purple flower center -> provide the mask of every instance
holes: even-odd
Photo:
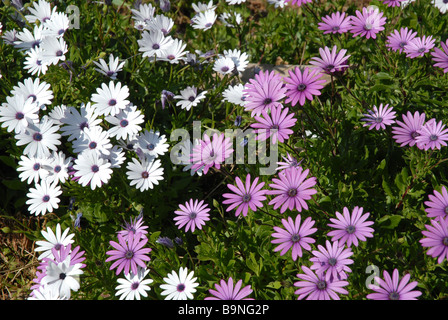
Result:
[[[399,43],[399,47],[401,48],[404,48],[407,44],[407,42],[403,41]]]
[[[390,292],[389,295],[389,300],[399,300],[400,296],[399,293],[395,292]]]
[[[156,50],[160,48],[160,45],[156,43],[152,45],[152,49]]]
[[[433,141],[437,141],[438,140],[438,136],[434,134],[433,133],[430,137],[430,140]]]
[[[191,102],[193,102],[195,100],[195,96],[191,96],[187,99]]]
[[[193,220],[197,217],[197,213],[196,212],[193,212],[189,213],[189,217],[192,221]]]
[[[294,242],[299,242],[300,238],[300,235],[298,234],[293,234],[291,238],[291,241]]]
[[[33,42],[31,46],[33,49],[34,49],[40,45],[40,40],[37,40]]]
[[[139,282],[134,282],[133,284],[132,282],[131,288],[132,290],[136,290],[139,286]]]
[[[33,139],[34,141],[38,141],[38,142],[42,140],[43,137],[41,133],[37,132],[33,134]]]
[[[149,173],[146,171],[144,171],[144,173],[143,171],[141,175],[143,179],[147,179],[149,177]]]
[[[108,77],[110,77],[114,75],[115,73],[115,71],[109,71],[106,73]]]
[[[181,283],[177,285],[176,290],[179,292],[183,292],[185,289],[185,285]]]
[[[270,98],[266,98],[263,102],[264,105],[267,105],[271,103],[272,101],[272,99]]]
[[[175,58],[175,56],[170,54],[170,55],[167,56],[167,59],[170,60],[174,60]]]
[[[127,125],[129,124],[128,120],[124,119],[120,121],[120,126],[123,127],[129,126]]]
[[[42,65],[42,60],[36,60],[36,64],[39,66]]]
[[[345,229],[348,234],[353,234],[356,230],[355,226],[351,225],[350,225],[345,228],[347,229]]]
[[[415,138],[421,135],[417,132],[417,131],[413,131],[411,134],[411,136],[413,139],[417,139]]]
[[[442,241],[442,243],[444,246],[448,246],[448,237],[444,237]]]
[[[293,188],[289,189],[287,193],[289,197],[295,197],[297,194],[297,189]]]
[[[421,47],[423,48],[419,48],[418,51],[419,53],[423,53],[426,49],[425,47]]]
[[[25,116],[24,115],[22,112],[17,112],[15,116],[16,120],[20,120],[24,119]]]
[[[301,83],[297,86],[297,90],[302,92],[303,91],[308,87],[303,83]]]
[[[50,196],[48,195],[44,195],[42,199],[43,202],[48,202],[50,200]]]
[[[445,210],[445,214],[448,214],[448,206],[446,206],[444,212]]]
[[[57,243],[54,247],[54,249],[59,251],[61,249],[62,245],[58,243],[58,245]]]
[[[244,194],[242,198],[242,201],[245,203],[249,202],[251,199],[251,195],[249,194]]]
[[[60,35],[64,34],[65,30],[66,29],[61,29],[58,31],[58,35]]]
[[[63,54],[62,50],[58,50],[56,53],[56,56],[60,57],[60,56],[64,55]]]
[[[317,287],[320,290],[325,290],[327,286],[326,287],[326,282],[324,280],[320,280],[319,282],[318,280]]]
[[[332,64],[328,64],[325,68],[325,70],[330,71],[334,69],[336,67]]]
[[[206,29],[207,28],[210,28],[212,25],[212,23],[209,23],[205,24]]]
[[[331,257],[328,261],[328,264],[332,265],[330,266],[335,266],[337,262],[337,259],[332,257],[332,259]]]
[[[114,106],[118,103],[117,102],[115,99],[111,99],[108,104],[110,105],[108,106]]]
[[[89,128],[89,124],[86,122],[84,122],[79,125],[79,126],[82,131],[86,128]]]
[[[229,67],[225,66],[220,69],[222,70],[220,71],[225,72],[229,71]]]
[[[95,149],[97,147],[97,143],[93,141],[89,143],[89,148],[91,149]]]
[[[154,144],[150,143],[147,145],[147,149],[150,151],[154,150],[155,147]]]
[[[91,167],[91,171],[95,173],[99,171],[99,169],[98,165],[94,165]]]
[[[134,255],[134,252],[129,250],[130,251],[126,251],[125,256],[126,259],[132,259]]]
[[[271,129],[277,129],[278,130],[279,129],[279,125],[277,124],[273,124],[271,127]]]
[[[38,171],[40,168],[40,164],[39,163],[35,163],[33,166],[33,170],[36,171]]]
[[[60,280],[64,280],[66,278],[66,274],[64,273],[60,273],[59,278]]]
[[[62,169],[60,165],[56,165],[54,168],[54,172],[59,173]]]
[[[336,31],[340,30],[340,27],[338,26],[333,26],[332,29],[332,31]]]
[[[31,93],[28,97],[28,98],[32,98],[32,102],[35,102],[37,99],[36,95],[32,94]]]

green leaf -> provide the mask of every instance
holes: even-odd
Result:
[[[377,221],[381,224],[388,222],[390,223],[387,225],[381,225],[382,228],[389,229],[393,229],[397,227],[400,222],[403,218],[401,215],[387,215],[383,217]]]

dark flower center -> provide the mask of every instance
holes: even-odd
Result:
[[[448,213],[448,206],[444,208],[446,209],[444,210],[447,215]]]
[[[129,124],[128,120],[124,119],[120,121],[120,126],[123,127],[129,126],[127,125]]]
[[[324,280],[320,280],[319,282],[318,280],[317,287],[320,290],[325,290],[326,288],[326,282]]]
[[[442,241],[442,243],[444,246],[448,246],[448,237],[444,237]]]
[[[212,25],[212,23],[209,23],[205,24],[206,29],[207,28],[210,28]]]
[[[411,134],[411,136],[413,139],[417,139],[415,138],[421,135],[417,132],[417,131],[413,131]]]
[[[289,189],[287,193],[289,197],[295,197],[297,194],[297,189],[293,188]]]
[[[297,90],[299,91],[303,91],[305,90],[307,86],[303,83],[301,83],[297,86]]]
[[[33,134],[33,140],[36,141],[41,141],[43,137],[41,133],[37,132]]]
[[[139,282],[134,282],[133,284],[132,282],[131,288],[132,290],[136,290],[139,286]]]
[[[97,143],[93,141],[89,143],[89,148],[91,149],[95,149],[97,147]]]
[[[117,102],[115,99],[111,99],[108,104],[110,105],[108,106],[114,106],[118,103]]]
[[[277,124],[273,124],[271,127],[271,129],[277,129],[278,130],[279,129],[279,125]]]
[[[126,251],[125,256],[126,259],[132,259],[134,255],[133,251]]]
[[[33,49],[34,49],[40,45],[40,40],[37,40],[33,42],[31,46]]]
[[[423,48],[419,48],[418,51],[419,53],[423,53],[426,49],[425,47],[421,47]]]
[[[91,171],[95,173],[99,171],[99,169],[98,165],[94,165],[91,167]]]
[[[356,230],[356,228],[352,225],[350,225],[345,228],[347,229],[345,229],[348,234],[353,234]]]
[[[373,120],[377,123],[382,123],[383,122],[383,118],[382,117],[378,117]]]
[[[430,140],[433,141],[437,141],[438,140],[438,136],[434,134],[433,133],[430,137]]]
[[[58,32],[58,35],[60,35],[64,34],[65,30],[64,29],[60,29]]]
[[[220,71],[225,72],[229,71],[229,67],[225,66],[220,69],[222,70]]]
[[[336,67],[332,64],[329,64],[324,68],[328,71],[330,71]]]
[[[62,50],[58,50],[56,53],[56,57],[57,55],[58,57],[63,55],[63,54]]]
[[[50,196],[48,195],[44,195],[42,199],[43,202],[48,202],[50,200]]]
[[[24,114],[21,112],[17,112],[15,116],[16,120],[20,120],[24,119]]]
[[[116,73],[113,71],[109,71],[106,73],[108,77],[110,77],[114,75]]]
[[[338,26],[333,26],[332,29],[332,31],[337,31],[341,28]]]
[[[154,150],[155,147],[154,144],[151,143],[147,145],[147,149],[150,151]]]
[[[328,261],[328,265],[329,264],[332,266],[336,265],[337,261],[337,259],[332,257],[332,259],[331,257]]]
[[[60,165],[56,165],[54,168],[54,172],[59,173],[62,169]]]
[[[400,296],[397,292],[393,292],[389,293],[389,300],[399,300]]]
[[[187,99],[191,102],[193,102],[195,100],[195,96],[191,96]]]
[[[36,60],[36,64],[39,66],[42,65],[42,60]]]
[[[298,242],[300,239],[300,235],[298,234],[293,234],[291,238],[291,241],[294,242]]]
[[[146,171],[144,171],[141,175],[143,179],[147,179],[149,177],[149,173]]]
[[[84,130],[85,128],[89,128],[89,124],[86,122],[84,122],[79,125],[79,126],[81,130]]]
[[[189,218],[193,220],[194,219],[197,217],[197,213],[196,212],[192,212],[189,214]]]
[[[249,194],[244,194],[242,198],[242,201],[246,203],[250,201],[251,199],[251,195]]]
[[[32,98],[32,102],[35,102],[37,99],[36,95],[32,94],[31,93],[28,97],[28,98]]]
[[[66,278],[66,274],[64,273],[60,273],[59,278],[60,280],[64,280]]]
[[[54,247],[55,250],[60,250],[62,246],[62,245],[58,243],[58,245],[57,243]]]
[[[36,171],[38,171],[40,168],[40,164],[39,163],[35,163],[33,166],[33,170]]]
[[[175,56],[170,54],[170,55],[167,56],[167,59],[170,60],[174,60],[175,58]]]
[[[178,292],[183,292],[185,289],[185,285],[181,283],[182,284],[178,284],[176,288]]]
[[[407,44],[407,42],[403,42],[405,41],[401,42],[400,41],[399,46],[400,48],[404,48]]]
[[[263,102],[264,105],[267,105],[271,103],[272,101],[272,99],[268,98],[266,98]]]
[[[155,51],[156,50],[160,48],[160,45],[156,43],[155,44],[154,43],[152,47]]]

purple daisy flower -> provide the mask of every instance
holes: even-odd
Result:
[[[416,137],[420,134],[418,132],[424,124],[425,120],[425,113],[420,114],[417,110],[413,115],[408,110],[407,115],[402,115],[403,122],[398,120],[396,122],[397,126],[392,127],[392,131],[393,137],[396,141],[402,147],[408,145],[412,147],[417,143]]]
[[[303,4],[310,3],[313,1],[311,0],[285,0],[290,3],[292,4],[290,5],[295,5],[300,7]]]
[[[441,41],[441,44],[443,51],[442,50],[438,48],[434,48],[434,52],[430,52],[433,57],[433,61],[437,62],[433,66],[442,68],[444,73],[448,73],[448,38],[445,43]]]
[[[406,27],[405,28],[401,28],[400,31],[396,30],[395,30],[387,37],[387,41],[386,46],[393,50],[393,51],[397,51],[401,53],[404,49],[406,45],[407,45],[416,37],[417,33],[418,32],[413,32],[413,30]]]
[[[437,218],[431,219],[431,225],[425,225],[426,229],[421,233],[427,238],[424,238],[419,241],[423,247],[427,247],[431,248],[426,253],[434,258],[438,258],[438,263],[441,264],[445,258],[448,260],[448,217],[439,217]]]
[[[368,110],[368,114],[363,115],[367,117],[360,120],[367,122],[362,126],[369,126],[369,130],[372,130],[374,127],[376,130],[385,129],[386,125],[390,125],[395,123],[395,117],[396,112],[387,104],[383,107],[381,103],[378,109],[374,104],[373,110]]]
[[[336,12],[329,15],[328,15],[322,18],[323,22],[319,22],[318,25],[318,29],[325,32],[323,32],[324,34],[333,33],[333,34],[338,33],[342,34],[348,31],[351,25],[350,23],[351,17],[352,16],[345,16],[345,12],[339,13],[341,12]]]
[[[194,232],[196,228],[201,230],[203,225],[205,225],[205,221],[209,221],[209,213],[210,209],[207,204],[204,204],[204,200],[200,201],[191,199],[184,204],[186,205],[179,204],[179,209],[181,210],[176,210],[175,213],[177,215],[174,219],[179,229],[185,226],[185,232],[189,231]]]
[[[388,7],[394,7],[401,6],[402,2],[406,1],[408,0],[381,0],[385,5],[386,3]]]
[[[266,183],[262,182],[258,183],[259,178],[257,176],[251,184],[251,175],[249,174],[246,176],[245,185],[238,176],[235,180],[237,186],[230,184],[227,185],[228,187],[233,193],[224,193],[223,197],[228,199],[223,201],[223,204],[231,204],[227,207],[226,212],[227,212],[236,208],[235,216],[239,216],[241,213],[246,217],[248,212],[249,207],[254,213],[258,207],[263,207],[262,201],[266,200],[266,195],[267,190],[261,190]]]
[[[298,287],[300,288],[294,292],[298,295],[298,300],[306,299],[307,300],[340,300],[338,294],[348,294],[347,290],[342,287],[349,285],[348,281],[340,280],[326,281],[324,274],[317,275],[309,268],[305,266],[302,266],[302,270],[305,274],[297,274],[297,277],[301,280],[294,283],[294,287]]]
[[[288,152],[286,156],[287,157],[283,156],[282,157],[284,161],[277,162],[278,168],[277,166],[276,170],[281,171],[288,168],[298,168],[303,160],[298,161],[297,159],[293,157],[292,157]]]
[[[314,238],[308,237],[317,231],[317,228],[312,228],[315,222],[311,217],[307,217],[301,224],[301,216],[299,213],[294,220],[288,216],[288,220],[284,219],[280,220],[285,228],[274,226],[275,233],[272,233],[272,237],[277,238],[270,242],[274,244],[279,244],[274,250],[274,252],[281,251],[280,254],[282,256],[292,248],[292,258],[295,262],[298,257],[302,257],[302,248],[306,250],[311,250],[311,246],[308,244],[316,242]]]
[[[269,202],[269,205],[274,205],[274,210],[281,207],[280,211],[281,213],[285,212],[288,207],[290,210],[297,209],[300,213],[303,209],[308,210],[307,200],[311,199],[312,195],[317,193],[317,190],[311,188],[317,183],[315,177],[313,177],[306,179],[310,169],[303,170],[301,166],[295,168],[289,168],[282,171],[278,174],[279,179],[273,177],[272,182],[274,182],[268,186],[276,190],[268,190],[266,194],[277,196]]]
[[[258,116],[254,116],[254,119],[258,122],[251,124],[251,127],[256,129],[257,136],[255,140],[265,140],[271,137],[273,145],[277,143],[277,140],[282,143],[289,138],[289,135],[294,134],[293,130],[289,129],[294,126],[297,120],[292,113],[288,114],[290,109],[286,108],[274,107],[271,110],[270,116],[264,109],[262,112],[262,117]]]
[[[358,9],[356,12],[356,18],[354,15],[351,19],[351,23],[350,32],[353,33],[353,38],[359,35],[363,37],[376,39],[376,34],[384,29],[383,25],[386,23],[386,17],[383,17],[383,12],[379,12],[377,8],[373,9],[363,8],[361,13]]]
[[[117,267],[116,274],[117,276],[123,269],[125,275],[131,271],[136,275],[138,271],[137,265],[143,268],[146,268],[144,261],[150,261],[150,257],[146,255],[153,250],[149,248],[144,248],[148,240],[147,238],[141,238],[141,233],[134,234],[130,233],[126,238],[119,234],[117,236],[119,242],[111,241],[108,243],[117,250],[110,250],[105,253],[111,257],[106,259],[106,262],[117,260],[111,265],[110,270],[111,270]]]
[[[255,75],[254,79],[249,79],[249,83],[246,84],[243,92],[246,102],[245,106],[245,111],[251,111],[251,116],[260,115],[262,110],[268,110],[274,107],[282,107],[282,103],[280,102],[285,96],[286,89],[282,80],[282,77],[274,71],[269,72],[267,69],[265,72],[262,71]]]
[[[375,300],[416,300],[416,296],[417,297],[421,295],[420,291],[412,290],[418,285],[418,281],[414,281],[409,283],[410,278],[410,274],[404,275],[400,281],[398,269],[394,269],[392,276],[385,270],[383,273],[384,280],[378,277],[375,278],[379,285],[369,285],[370,289],[374,290],[376,292],[367,295],[365,298]]]
[[[426,150],[431,149],[436,149],[436,148],[440,150],[442,146],[446,146],[447,145],[446,141],[448,141],[448,129],[445,129],[445,125],[441,121],[437,123],[436,119],[432,119],[427,122],[421,128],[418,132],[420,135],[416,137],[416,143],[418,148]]]
[[[409,42],[404,48],[404,52],[406,53],[406,57],[411,58],[415,58],[423,55],[428,52],[434,47],[435,39],[432,39],[432,35],[428,37],[425,36],[421,37],[416,37]]]
[[[285,103],[291,103],[292,106],[295,106],[298,101],[302,107],[305,103],[306,99],[312,101],[314,95],[319,95],[321,94],[320,90],[324,87],[323,84],[327,81],[323,79],[319,69],[311,69],[307,67],[304,68],[303,73],[299,67],[297,67],[293,70],[289,70],[289,77],[284,77],[284,81],[287,82],[285,86],[287,90],[286,93],[287,99],[286,97]]]
[[[345,248],[343,244],[341,245],[337,240],[332,243],[326,239],[326,248],[321,245],[317,245],[319,250],[312,250],[313,257],[309,259],[313,264],[310,269],[315,270],[317,275],[325,274],[325,280],[331,282],[336,279],[340,280],[344,280],[348,278],[347,272],[351,272],[351,269],[346,265],[353,264],[353,260],[348,258],[354,254],[350,248]]]
[[[330,49],[327,47],[323,48],[319,48],[320,57],[312,57],[310,63],[312,65],[316,66],[320,70],[328,74],[332,74],[336,72],[342,71],[349,66],[345,63],[350,56],[351,55],[345,56],[347,49],[342,49],[337,53],[337,47],[335,44],[330,53]]]
[[[192,152],[191,156],[191,160],[193,164],[191,169],[195,171],[202,169],[205,175],[211,167],[215,167],[216,169],[220,169],[221,164],[233,153],[232,144],[229,137],[225,137],[224,133],[220,134],[214,133],[212,139],[206,134],[204,134],[204,139],[199,141],[199,144],[195,145]]]
[[[232,277],[230,277],[227,282],[227,283],[223,280],[220,281],[220,284],[215,284],[216,290],[212,289],[209,290],[211,297],[205,297],[204,300],[255,300],[250,298],[245,298],[253,292],[250,285],[248,285],[241,289],[242,284],[242,280],[240,280],[234,285]]]
[[[124,230],[117,231],[119,235],[120,234],[125,238],[127,238],[129,234],[133,234],[140,233],[141,237],[145,238],[147,233],[149,233],[145,230],[149,227],[144,225],[143,216],[144,215],[140,214],[134,219],[130,218],[130,222],[125,221],[125,226],[122,226]]]
[[[424,210],[427,212],[427,216],[430,218],[439,217],[447,217],[448,215],[448,194],[447,189],[443,186],[440,194],[437,190],[434,190],[434,195],[428,195],[429,201],[424,202],[427,207],[429,207]]]
[[[331,223],[327,226],[337,229],[330,232],[326,235],[332,237],[332,241],[339,240],[341,245],[346,243],[349,248],[352,244],[358,247],[358,240],[362,241],[366,241],[366,238],[370,238],[373,237],[374,228],[369,227],[374,223],[371,221],[366,221],[370,214],[368,212],[363,215],[363,208],[357,206],[353,208],[352,215],[347,207],[343,207],[343,215],[336,211],[336,218],[330,218]]]

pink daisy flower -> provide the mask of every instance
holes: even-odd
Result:
[[[281,251],[280,254],[282,256],[292,248],[292,258],[295,262],[298,257],[302,257],[302,249],[311,250],[310,243],[314,243],[315,239],[311,238],[310,235],[316,232],[318,228],[312,228],[315,222],[315,221],[308,217],[301,223],[301,216],[299,213],[294,220],[289,216],[288,220],[284,219],[280,220],[285,228],[274,226],[275,232],[270,236],[277,238],[270,242],[274,244],[279,244],[274,250],[274,252]]]
[[[267,69],[265,72],[261,71],[255,75],[254,79],[249,79],[249,83],[246,84],[243,92],[245,99],[245,111],[251,111],[252,116],[261,114],[262,110],[268,110],[274,107],[282,107],[282,103],[280,102],[285,96],[286,89],[282,80],[282,77],[274,71],[269,72]]]
[[[275,195],[275,198],[270,201],[268,205],[274,205],[274,210],[281,207],[280,211],[281,213],[285,212],[287,208],[290,210],[297,209],[300,213],[303,209],[308,210],[307,200],[311,199],[312,195],[317,193],[317,190],[311,188],[316,184],[316,178],[313,177],[306,179],[310,169],[303,170],[303,168],[299,166],[300,167],[285,169],[278,174],[279,179],[275,178],[272,179],[273,184],[268,185],[275,190],[268,190],[267,194],[271,195]]]
[[[401,53],[404,49],[406,45],[407,45],[416,37],[417,33],[418,32],[413,32],[413,30],[406,27],[405,28],[401,28],[400,31],[396,30],[395,30],[387,37],[387,41],[386,46],[393,50],[393,51],[397,51]]]
[[[385,5],[386,3],[388,7],[395,7],[400,6],[403,4],[401,3],[409,0],[381,0]]]
[[[271,137],[273,145],[277,143],[277,140],[282,143],[290,137],[288,136],[294,133],[290,128],[294,126],[297,120],[292,112],[289,115],[289,109],[287,108],[282,109],[281,107],[272,107],[270,116],[264,109],[262,112],[262,116],[254,116],[254,119],[258,122],[251,124],[251,127],[257,129],[254,131],[258,134],[256,138],[257,140],[261,140],[263,141]]]
[[[185,232],[189,231],[194,232],[196,228],[201,230],[203,225],[205,225],[205,221],[209,221],[209,213],[210,209],[207,204],[204,204],[204,200],[199,201],[191,199],[184,204],[186,205],[179,204],[179,210],[174,211],[177,216],[174,219],[179,229],[185,226]]]
[[[396,122],[397,126],[392,127],[392,131],[393,137],[398,144],[399,142],[401,147],[408,145],[412,147],[417,143],[416,137],[420,134],[418,132],[424,124],[425,120],[425,113],[420,114],[417,110],[413,115],[408,110],[407,115],[402,115],[403,122],[398,120]]]
[[[427,247],[431,248],[426,253],[434,258],[438,258],[438,263],[441,264],[445,258],[448,260],[448,217],[440,217],[438,218],[431,219],[431,225],[425,225],[426,229],[421,233],[427,238],[424,238],[419,241],[423,247]]]
[[[298,300],[306,299],[307,300],[341,300],[338,294],[348,294],[347,290],[343,288],[349,284],[347,281],[339,280],[336,279],[330,282],[325,280],[325,276],[323,274],[317,275],[309,268],[303,265],[302,268],[303,274],[297,274],[297,276],[300,280],[294,283],[294,286],[300,288],[294,292],[298,295]]]
[[[340,244],[337,240],[332,243],[327,240],[326,243],[326,248],[318,244],[318,250],[312,250],[313,257],[309,259],[313,264],[310,269],[315,270],[317,275],[325,274],[325,281],[334,281],[335,279],[344,280],[348,278],[347,272],[351,272],[351,269],[346,265],[353,264],[353,260],[348,258],[354,254],[350,248],[345,248],[343,244]]]
[[[131,234],[135,234],[139,233],[141,235],[142,239],[146,237],[147,231],[148,226],[144,226],[143,216],[144,215],[140,214],[134,219],[130,218],[130,222],[125,221],[125,225],[121,227],[125,230],[121,230],[117,232],[120,234],[125,238],[126,238]]]
[[[199,144],[195,145],[192,151],[191,157],[192,165],[191,169],[195,171],[202,169],[205,175],[211,167],[215,167],[216,169],[220,169],[221,164],[223,164],[228,157],[233,153],[232,144],[229,137],[225,137],[224,133],[220,134],[214,133],[212,139],[206,134],[204,134],[204,139],[199,141]]]
[[[441,44],[443,51],[442,50],[438,48],[434,48],[434,52],[430,52],[433,57],[433,61],[437,62],[433,66],[442,68],[444,73],[448,73],[448,38],[445,43],[441,41]]]
[[[368,114],[363,115],[367,118],[360,119],[367,122],[362,126],[368,126],[370,130],[374,129],[378,130],[386,128],[386,125],[390,125],[395,123],[395,117],[396,112],[394,112],[392,107],[387,107],[390,105],[386,104],[383,108],[383,104],[380,104],[379,108],[374,105],[372,110],[368,110]]]
[[[371,221],[366,221],[370,214],[368,213],[363,214],[363,207],[355,206],[351,214],[347,207],[343,207],[343,214],[336,212],[336,218],[330,218],[331,223],[327,226],[337,229],[327,233],[327,236],[332,237],[332,241],[340,240],[339,241],[341,245],[345,243],[350,248],[352,244],[358,247],[358,240],[362,241],[366,241],[366,238],[370,238],[373,237],[374,228],[369,227],[375,222]]]
[[[277,162],[278,168],[277,166],[276,170],[281,171],[288,168],[298,168],[303,160],[298,161],[297,159],[293,157],[292,157],[288,152],[286,156],[287,157],[283,156],[282,157],[284,161],[281,161]]]
[[[287,90],[286,93],[287,99],[286,97],[285,103],[291,103],[292,106],[294,106],[299,102],[302,107],[305,103],[306,99],[312,101],[314,95],[319,95],[321,94],[320,90],[324,87],[323,85],[326,81],[323,79],[321,79],[322,75],[319,69],[311,69],[307,67],[304,68],[303,73],[299,67],[297,67],[293,70],[289,70],[289,77],[284,77],[284,81],[287,82],[285,86]]]
[[[242,284],[242,280],[240,280],[234,285],[233,279],[230,277],[227,282],[227,283],[223,280],[220,281],[220,284],[215,284],[216,290],[212,289],[209,290],[211,297],[205,297],[204,300],[255,300],[251,298],[245,298],[253,292],[250,285],[248,285],[241,289]]]
[[[448,129],[445,129],[445,125],[441,121],[437,123],[436,119],[432,119],[424,124],[418,132],[420,134],[416,138],[416,143],[418,148],[426,150],[431,149],[438,149],[440,150],[442,146],[446,146],[447,145],[446,141],[448,141]]]
[[[359,35],[363,37],[376,39],[376,34],[384,29],[387,17],[383,17],[383,12],[379,12],[377,8],[373,9],[363,8],[361,13],[358,9],[356,12],[356,16],[351,17],[351,23],[350,32],[353,33],[353,38]]]
[[[235,181],[237,186],[230,184],[227,185],[228,187],[233,193],[224,193],[223,197],[228,199],[223,201],[223,204],[231,204],[227,207],[226,212],[227,212],[236,208],[235,216],[239,216],[241,213],[246,217],[248,212],[249,207],[254,213],[258,207],[263,207],[262,201],[267,200],[265,195],[267,191],[262,189],[265,184],[264,182],[257,183],[260,178],[256,177],[251,184],[251,177],[248,173],[244,185],[240,178],[236,177]]]
[[[347,49],[342,49],[337,53],[337,47],[335,44],[330,53],[330,49],[327,47],[323,48],[319,48],[320,57],[312,57],[310,63],[312,65],[316,66],[320,70],[328,74],[332,74],[336,72],[342,71],[348,67],[347,60],[351,55],[345,56]]]
[[[424,202],[427,207],[429,207],[424,210],[427,212],[427,216],[431,218],[438,217],[447,217],[448,215],[448,194],[447,189],[443,186],[440,194],[437,190],[434,190],[434,195],[428,195],[429,201]]]
[[[313,1],[311,0],[285,0],[290,3],[292,4],[290,5],[302,6],[303,4],[310,3]]]
[[[432,39],[432,35],[428,37],[425,36],[421,37],[416,37],[409,42],[404,48],[404,52],[406,53],[406,57],[411,58],[415,58],[423,55],[428,52],[434,47],[435,39]]]
[[[335,12],[322,18],[322,22],[318,22],[318,29],[325,32],[323,32],[324,34],[333,33],[333,34],[338,33],[342,34],[348,31],[350,27],[351,16],[345,16],[346,12],[339,13],[341,12]]]
[[[409,283],[410,278],[410,274],[406,274],[400,281],[398,269],[394,269],[392,276],[385,270],[383,273],[384,280],[378,277],[375,278],[379,285],[369,285],[370,289],[374,290],[376,292],[367,295],[365,298],[375,300],[416,300],[416,296],[417,297],[421,295],[421,291],[412,291],[418,284],[417,280]]]
[[[141,238],[141,234],[137,233],[138,234],[129,234],[126,238],[119,234],[117,236],[119,242],[111,241],[108,243],[117,250],[110,250],[105,253],[111,257],[106,259],[106,262],[117,260],[111,265],[110,270],[117,268],[116,275],[118,275],[123,269],[125,275],[131,271],[136,275],[138,271],[138,266],[146,268],[144,261],[150,261],[150,257],[146,255],[153,250],[149,248],[144,248],[148,240],[147,238]]]

